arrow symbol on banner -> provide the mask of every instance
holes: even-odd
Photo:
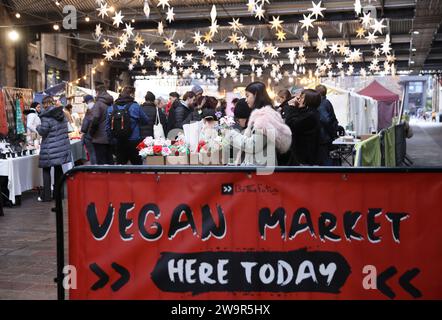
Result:
[[[130,274],[128,270],[122,266],[116,263],[112,263],[112,267],[119,275],[120,273],[120,278],[111,285],[111,289],[115,292],[119,290],[128,282],[130,278]],[[95,263],[90,265],[91,271],[97,275],[99,279],[90,289],[94,291],[104,288],[109,281],[109,275],[100,267]]]
[[[378,275],[377,280],[377,287],[379,291],[391,299],[395,299],[396,295],[393,291],[387,284],[386,282],[391,278],[398,272],[396,268],[392,266],[385,270],[385,271]],[[415,268],[404,273],[399,279],[399,285],[408,293],[414,298],[418,298],[422,296],[422,293],[415,287],[409,282],[416,277],[420,273],[419,269]]]
[[[224,186],[224,192],[226,193],[230,193],[232,191],[232,187],[230,186]]]

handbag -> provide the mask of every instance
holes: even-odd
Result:
[[[157,109],[156,107],[156,118],[155,123],[153,127],[154,137],[154,139],[160,139],[165,138],[165,135],[163,127],[160,120],[158,107]]]

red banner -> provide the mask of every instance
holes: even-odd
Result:
[[[442,241],[440,237],[442,180],[442,173],[276,173],[267,176],[239,173],[177,174],[105,173],[89,173],[79,172],[68,179],[69,209],[69,264],[75,267],[77,276],[76,289],[70,289],[70,299],[370,299],[442,299]]]

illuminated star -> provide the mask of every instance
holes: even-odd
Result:
[[[202,42],[202,37],[199,31],[198,31],[196,32],[195,32],[193,37],[192,38],[194,39],[194,43],[198,45],[199,44]]]
[[[174,22],[175,12],[174,14],[174,9],[173,7],[169,7],[167,13],[166,21],[167,20],[168,20],[170,24],[173,20]]]
[[[112,43],[113,42],[109,41],[109,39],[104,39],[102,43],[101,43],[103,47],[103,48],[107,49],[111,47]]]
[[[106,57],[104,59],[108,61],[112,60],[113,53],[112,50],[110,50],[106,51],[103,55]]]
[[[163,42],[166,47],[168,48],[173,47],[171,46],[175,43],[169,38],[166,38]]]
[[[102,29],[100,24],[97,24],[95,30],[95,34],[97,38],[101,38],[100,37],[102,34]]]
[[[245,50],[249,47],[248,46],[247,38],[243,37],[239,37],[241,38],[238,41],[238,45],[240,49]]]
[[[207,43],[209,43],[213,41],[213,34],[209,31],[205,33],[203,39],[204,37],[204,41]]]
[[[179,49],[183,49],[185,45],[184,41],[180,40],[179,39],[176,43],[176,48]]]
[[[256,6],[256,0],[248,0],[248,5],[247,3],[248,10],[249,12],[253,12]]]
[[[373,29],[374,29],[374,33],[379,32],[381,34],[383,34],[383,28],[386,28],[385,24],[384,26],[383,23],[384,19],[383,19],[380,21],[379,21],[376,19],[374,19],[374,24],[369,27]]]
[[[257,6],[256,9],[255,14],[255,18],[258,18],[260,21],[263,17],[264,19],[265,9],[264,11],[262,4],[261,6]]]
[[[381,53],[379,48],[377,48],[373,51],[373,55],[376,57],[379,57]]]
[[[128,36],[133,36],[133,32],[134,28],[132,27],[130,23],[129,24],[125,24],[126,28],[124,29]]]
[[[276,35],[278,40],[282,42],[286,39],[286,34],[283,30],[279,30]]]
[[[157,7],[162,6],[163,11],[165,7],[166,6],[170,7],[169,2],[169,0],[159,0],[157,6]]]
[[[325,17],[324,16],[322,12],[323,11],[327,9],[322,7],[321,6],[322,1],[321,1],[317,4],[315,4],[312,0],[312,3],[313,7],[307,10],[312,12],[312,17],[314,15],[316,19],[317,19],[320,14],[321,17]]]
[[[330,48],[330,53],[335,54],[336,54],[340,51],[339,50],[338,44],[334,43],[333,42]]]
[[[134,40],[137,46],[139,46],[143,45],[144,41],[144,40],[138,33]]]
[[[233,44],[239,43],[238,42],[239,38],[237,34],[238,33],[232,33],[231,37],[230,35],[229,38],[229,42]]]
[[[186,54],[186,61],[191,62],[193,59],[193,55],[189,53],[190,54]]]
[[[113,18],[112,16],[113,21],[113,25],[116,25],[117,27],[118,28],[120,24],[124,23],[122,21],[122,19],[125,17],[121,15],[121,11],[120,11],[116,13],[115,14]]]
[[[362,17],[361,18],[362,25],[366,28],[370,27],[372,18],[371,17],[370,13],[366,13],[364,12]]]
[[[311,18],[312,15],[305,16],[307,15],[303,15],[304,20],[300,20],[300,21],[302,24],[301,28],[304,29],[304,28],[308,31],[309,28],[314,28],[312,23],[317,20]]]
[[[362,6],[360,0],[355,0],[354,6],[355,10],[355,11],[359,16],[362,12]]]
[[[364,38],[366,38],[368,43],[370,44],[374,44],[375,43],[377,38],[379,37],[377,36],[376,36],[374,32],[372,33],[369,32],[367,37]]]
[[[230,28],[234,31],[240,31],[240,28],[244,26],[239,22],[239,17],[238,19],[234,19],[233,17],[233,21],[228,23],[232,26]]]
[[[280,30],[278,29],[282,28],[282,23],[285,21],[281,20],[280,19],[279,15],[277,18],[273,17],[273,20],[270,22],[269,22],[271,26],[271,30],[272,29]]]
[[[162,35],[164,32],[164,27],[162,22],[160,21],[158,24],[158,31],[159,35]]]
[[[109,7],[108,7],[107,3],[101,3],[100,6],[101,7],[95,10],[99,11],[98,16],[100,16],[104,19],[105,16],[108,16]]]
[[[365,35],[366,30],[364,28],[360,28],[356,30],[357,34],[356,37],[359,38],[363,38]]]

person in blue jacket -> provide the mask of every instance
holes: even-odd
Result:
[[[135,88],[131,86],[126,86],[123,90],[113,106],[111,106],[107,109],[106,124],[106,131],[113,146],[114,144],[117,164],[125,165],[130,161],[132,165],[142,165],[142,160],[136,148],[138,144],[142,141],[140,130],[140,126],[148,124],[148,118],[139,105],[135,100]],[[125,108],[129,108],[131,133],[129,137],[124,139],[117,139],[111,127],[114,115],[114,107],[119,110],[124,110]]]

